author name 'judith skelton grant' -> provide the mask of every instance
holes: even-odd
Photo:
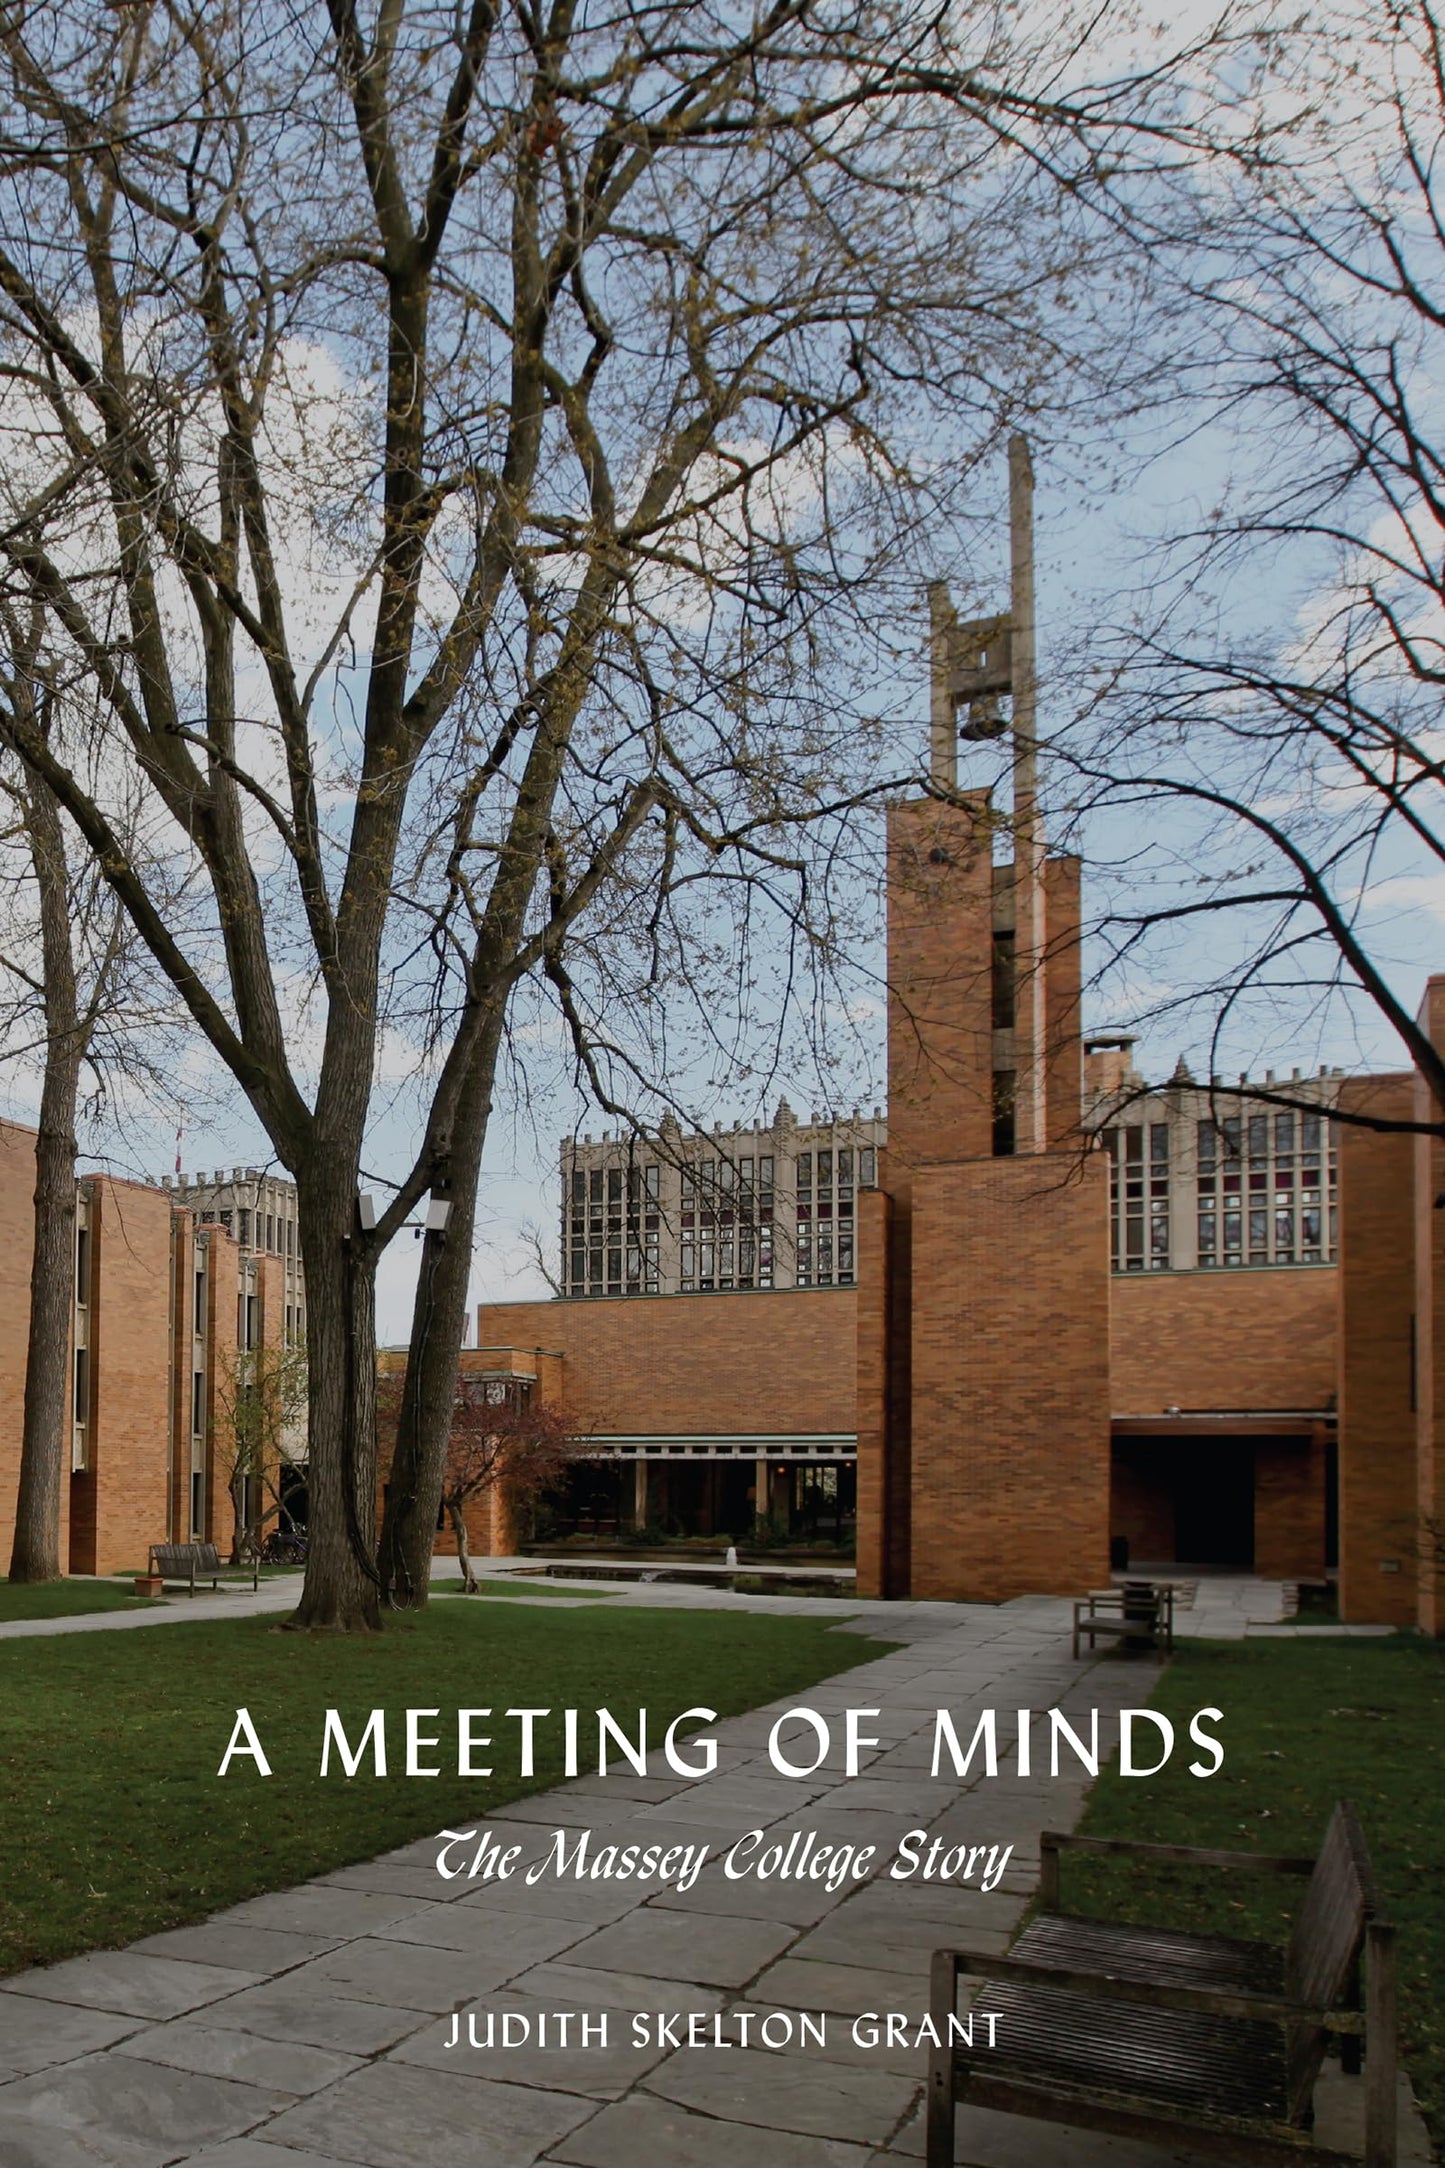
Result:
[[[998,2012],[973,2011],[949,2017],[946,2038],[928,2013],[868,2012],[848,2020],[790,2010],[736,2010],[726,2013],[691,2011],[580,2012],[572,2008],[535,2012],[458,2010],[452,2013],[442,2046],[465,2049],[606,2049],[614,2045],[689,2049],[761,2046],[777,2049],[792,2045],[828,2047],[831,2027],[862,2049],[907,2049],[921,2046],[997,2044]],[[623,2037],[614,2037],[614,2022]]]

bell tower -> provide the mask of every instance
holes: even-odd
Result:
[[[944,582],[930,587],[929,791],[888,812],[888,1137],[875,1194],[860,1199],[858,1371],[859,1587],[870,1593],[984,1600],[1086,1586],[1106,1570],[1109,1448],[1107,1178],[1100,1157],[1083,1150],[1079,861],[1047,854],[1039,794],[1032,464],[1024,438],[1009,443],[1009,606],[992,616],[960,620]],[[979,751],[998,741],[1008,806],[968,779]]]

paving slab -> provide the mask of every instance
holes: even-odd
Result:
[[[918,2098],[918,2080],[883,2071],[816,2063],[800,2055],[786,2057],[760,2049],[680,2050],[643,2080],[644,2089],[686,2108],[738,2124],[862,2143],[884,2144],[911,2112]],[[738,2133],[738,2145],[751,2147],[752,2139]]]
[[[579,2168],[638,2168],[638,2163],[664,2168],[735,2168],[744,2152],[750,2168],[867,2168],[872,2156],[868,2147],[835,2139],[741,2128],[737,2124],[692,2114],[672,2103],[635,2096],[606,2108],[554,2148],[547,2159]]]
[[[252,1926],[290,1933],[315,1935],[333,1943],[371,1934],[417,1911],[416,1899],[314,1883],[267,1894],[243,1902],[214,1917],[224,1927]],[[439,1886],[445,1887],[440,1876],[435,1877]]]
[[[486,1960],[473,1953],[365,1938],[344,1944],[286,1977],[302,1994],[314,1993],[437,2014],[448,2012],[490,1988],[499,1986],[523,1969],[527,1961],[505,1955]]]
[[[145,2018],[164,2019],[207,2004],[256,1983],[259,1976],[252,1972],[123,1951],[97,1952],[24,1973],[11,1982],[0,1983],[0,1994],[18,1990],[29,1997]]]
[[[700,1918],[646,1906],[588,1937],[569,1952],[569,1962],[585,1967],[621,1971],[652,1978],[740,1988],[766,1968],[793,1939],[796,1931],[790,1924],[745,1918]]]
[[[558,1796],[596,1797],[605,1800],[629,1800],[641,1803],[658,1803],[688,1788],[693,1779],[673,1773],[639,1776],[630,1769],[625,1774],[610,1770],[606,1775],[595,1773],[569,1780],[558,1791]]]
[[[1005,1954],[1013,1938],[1012,1930],[948,1927],[926,1922],[900,1922],[896,1932],[886,1930],[874,1923],[847,1923],[847,1915],[823,1925],[794,1944],[789,1954],[796,1960],[905,1974],[916,1989],[921,1968],[926,1968],[933,1951],[945,1947],[966,1948],[980,1954]]]
[[[313,2152],[285,2148],[251,2138],[241,2138],[186,2155],[181,2168],[336,2168],[334,2156],[329,2158]]]
[[[327,2157],[375,2168],[474,2168],[526,2168],[594,2110],[594,2104],[570,2094],[494,2082],[390,2062],[373,2065],[345,2079],[322,2095],[279,2116],[268,2128],[268,2137],[279,2143],[321,2149]]]
[[[187,2018],[130,2034],[120,2051],[140,2060],[263,2086],[272,2092],[303,2096],[316,2092],[359,2067],[359,2058],[289,2040],[275,2040],[237,2029],[222,2029]]]
[[[160,2168],[205,2142],[243,2134],[290,2104],[283,2094],[250,2085],[136,2061],[118,2054],[100,2054],[16,2081],[0,2089],[0,2111],[9,2126],[29,2120],[45,2133],[61,2132],[93,2148],[96,2158],[120,2168]],[[6,2134],[0,2131],[0,2161],[10,2168]]]
[[[771,2003],[852,2017],[867,2012],[904,2011],[915,2017],[927,2007],[927,1964],[922,1963],[912,1981],[892,1970],[788,1957],[764,1972],[752,1986],[752,1998],[765,2006]]]
[[[0,2007],[0,2084],[113,2045],[135,2030],[140,2020],[116,2013],[66,2005],[13,1992]]]
[[[226,1969],[241,1969],[262,1978],[279,1974],[333,1947],[335,1938],[234,1923],[227,1914],[195,1925],[151,1935],[129,1946],[132,1952],[216,1965]]]
[[[730,1880],[716,1865],[705,1868],[695,1884],[686,1892],[668,1888],[649,1899],[647,1910],[675,1911],[684,1915],[733,1916],[787,1923],[799,1928],[813,1925],[844,1902],[847,1890],[829,1891],[824,1883],[802,1883],[762,1880],[754,1875]]]
[[[638,1811],[636,1804],[620,1799],[600,1799],[562,1788],[517,1799],[493,1810],[492,1819],[498,1824],[544,1824],[548,1827],[591,1828],[609,1828],[631,1821]]]
[[[510,1983],[520,1990],[550,2002],[554,2007],[632,2012],[665,2013],[697,2011],[709,2014],[722,2008],[727,1997],[717,1987],[604,1968],[587,1968],[564,1961],[553,1961],[537,1967]]]
[[[559,1881],[547,1875],[530,1887],[518,1877],[504,1882],[478,1881],[468,1884],[462,1901],[463,1909],[475,1907],[521,1912],[529,1916],[543,1915],[593,1926],[610,1921],[636,1909],[640,1894],[634,1886],[603,1881],[591,1882]]]
[[[297,1988],[297,1974],[289,1974],[280,1982],[245,1991],[206,2009],[206,2025],[252,2033],[266,2039],[298,2042],[361,2057],[376,2055],[420,2028],[427,2020],[426,2013],[348,1998],[336,1992],[318,1993],[311,1982]]]
[[[880,1922],[891,1928],[904,1921],[923,1922],[947,1932],[958,1932],[972,1926],[991,1930],[1016,1927],[1026,1908],[1026,1899],[1017,1893],[999,1889],[983,1893],[977,1886],[915,1881],[897,1882],[887,1878],[873,1881],[849,1903],[850,1920]]]
[[[442,1903],[460,1899],[474,1886],[463,1877],[447,1882],[437,1872],[433,1861],[420,1865],[381,1859],[341,1869],[319,1878],[307,1887],[318,1889],[348,1889],[372,1895],[408,1898],[415,1904],[424,1901]]]
[[[472,1907],[430,1905],[376,1932],[371,1941],[466,1953],[481,1960],[480,1970],[496,1973],[497,1966],[507,1966],[500,1979],[554,1955],[588,1935],[588,1925],[553,1915]],[[488,1984],[479,1976],[478,1986]]]
[[[115,2168],[117,2155],[83,2132],[67,2132],[28,2117],[7,2113],[0,2104],[0,2160],[6,2168]],[[273,2158],[267,2168],[286,2168],[283,2159]]]

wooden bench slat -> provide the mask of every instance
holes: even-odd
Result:
[[[1010,1955],[1145,1983],[1209,1986],[1279,1995],[1283,1986],[1283,1953],[1273,1946],[1143,1927],[1073,1915],[1046,1913],[1038,1915],[1013,1945]]]
[[[1284,2044],[1278,2025],[1162,2010],[1130,2002],[1126,2024],[1109,2001],[1062,1988],[990,1982],[986,2007],[997,2014],[996,2047],[981,2043],[976,2022],[974,2046],[955,2049],[955,2064],[963,2079],[974,2066],[981,2070],[1025,2069],[1035,2081],[1048,2079],[1121,2096],[1143,2105],[1285,2123],[1287,2098]]]

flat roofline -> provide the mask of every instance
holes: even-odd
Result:
[[[692,1303],[702,1300],[743,1298],[772,1300],[781,1297],[827,1297],[841,1295],[855,1297],[859,1291],[856,1283],[841,1285],[756,1289],[670,1290],[653,1294],[512,1298],[479,1301],[473,1308],[488,1313],[543,1303],[601,1309],[640,1309],[646,1305],[674,1300]]]
[[[1338,1418],[1335,1410],[1321,1409],[1294,1410],[1242,1409],[1238,1410],[1194,1410],[1111,1416],[1111,1429],[1114,1435],[1160,1437],[1241,1434],[1272,1436],[1299,1436],[1317,1427],[1336,1428]]]
[[[674,1430],[662,1433],[595,1433],[593,1442],[601,1444],[725,1444],[744,1445],[789,1444],[856,1445],[856,1433],[754,1433],[740,1432],[718,1433],[686,1433]]]

